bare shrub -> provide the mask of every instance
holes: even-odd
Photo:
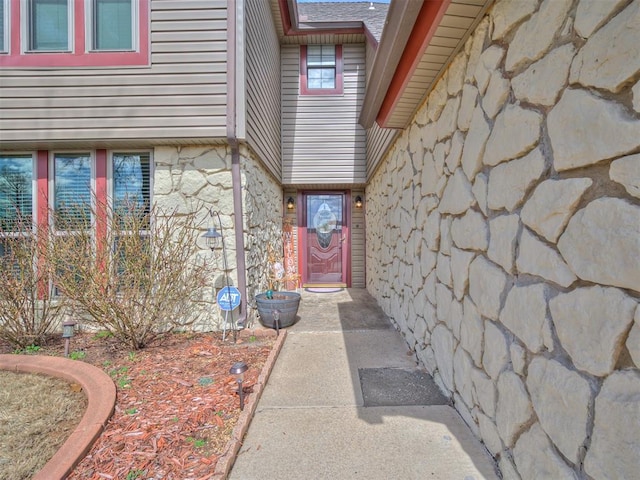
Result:
[[[70,225],[66,233],[56,237],[51,263],[55,265],[55,283],[59,293],[72,301],[76,313],[86,319],[87,323],[98,328],[107,330],[133,350],[143,348],[153,340],[176,329],[188,328],[207,313],[211,302],[206,298],[205,289],[213,268],[200,253],[197,241],[200,234],[196,219],[197,212],[182,214],[161,211],[158,207],[144,208],[138,204],[133,203],[125,208],[120,204],[118,210],[105,206],[101,207],[109,220],[109,225],[98,222],[93,229],[88,225]],[[64,219],[58,219],[58,228],[64,230]]]
[[[55,298],[50,281],[50,271],[43,259],[49,256],[49,250],[52,246],[48,231],[44,228],[34,228],[29,221],[17,217],[6,231],[0,227],[0,338],[21,349],[30,345],[41,345],[59,324],[66,312],[67,300]]]

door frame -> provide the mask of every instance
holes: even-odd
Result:
[[[301,276],[301,283],[303,287],[310,286],[340,286],[350,288],[352,283],[351,271],[351,190],[340,189],[338,190],[299,190],[297,193],[297,205],[301,206],[297,210],[297,220],[298,256],[298,271]],[[345,239],[342,250],[343,282],[333,283],[310,283],[306,277],[307,273],[306,267],[307,257],[307,237],[306,226],[307,204],[306,199],[308,195],[337,195],[342,194],[343,206],[343,215],[344,219],[343,232]]]

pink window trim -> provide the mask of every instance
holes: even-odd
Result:
[[[300,52],[300,95],[339,95],[343,94],[343,68],[342,45],[335,45],[336,61],[336,88],[332,89],[309,89],[307,86],[307,45],[301,45]]]
[[[74,10],[74,43],[72,52],[60,52],[52,53],[32,52],[22,53],[21,18],[20,0],[11,0],[10,17],[10,52],[0,54],[0,67],[100,67],[123,66],[141,66],[149,64],[149,0],[139,0],[138,30],[139,42],[139,52],[87,52],[85,40],[85,5],[84,0],[73,0]]]

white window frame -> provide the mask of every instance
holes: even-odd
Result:
[[[67,4],[67,23],[68,27],[67,36],[67,49],[55,50],[39,50],[32,48],[32,33],[31,10],[31,0],[21,0],[21,9],[22,53],[44,54],[51,53],[70,53],[74,52],[74,0],[66,0]]]
[[[0,53],[10,53],[10,38],[11,14],[10,10],[11,6],[11,2],[8,0],[0,0],[0,2],[3,6],[4,15],[1,21],[3,22],[3,35],[2,42],[3,48],[0,48]]]
[[[128,149],[125,148],[121,149],[109,150],[107,153],[107,198],[109,209],[114,209],[114,188],[113,155],[122,153],[131,154],[148,154],[149,158],[149,200],[150,204],[149,207],[151,208],[153,204],[153,194],[154,172],[153,152],[151,150],[139,149]]]
[[[35,152],[29,151],[22,151],[20,152],[11,152],[9,153],[5,152],[1,154],[5,156],[26,157],[31,157],[32,165],[32,177],[31,181],[32,187],[32,227],[30,231],[16,232],[9,232],[4,234],[3,237],[16,238],[25,237],[36,232],[37,224],[38,220],[37,216],[38,212],[37,208],[38,206],[37,179],[37,156]]]
[[[140,35],[139,28],[139,1],[135,0],[132,1],[131,24],[131,32],[132,42],[131,49],[117,49],[113,50],[109,49],[97,49],[95,43],[95,17],[94,13],[95,7],[95,0],[85,0],[85,37],[86,53],[99,52],[139,52],[139,39]]]

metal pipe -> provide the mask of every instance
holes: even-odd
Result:
[[[245,326],[247,314],[246,264],[245,257],[241,178],[239,146],[236,134],[236,103],[237,99],[236,90],[236,61],[237,41],[236,37],[237,5],[236,0],[227,0],[227,113],[226,117],[227,139],[231,150],[232,162],[231,168],[234,210],[234,223],[238,288],[241,293],[240,315],[237,321],[237,326]]]

